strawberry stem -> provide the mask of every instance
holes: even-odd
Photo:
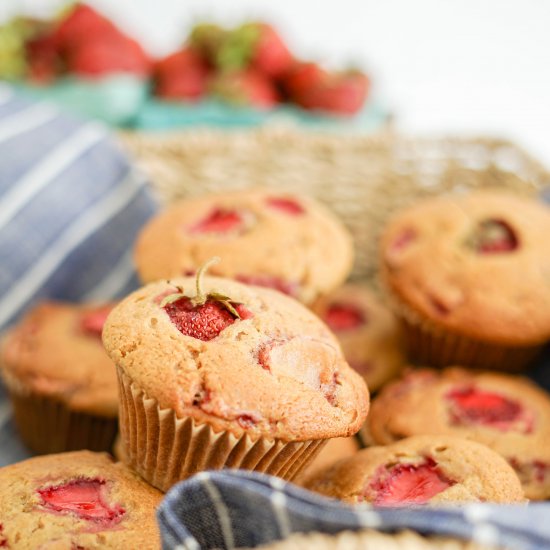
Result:
[[[219,263],[220,259],[219,257],[212,257],[199,268],[196,275],[196,296],[191,300],[194,306],[201,305],[205,304],[208,298],[208,295],[204,294],[202,288],[202,279],[207,270],[213,265]]]

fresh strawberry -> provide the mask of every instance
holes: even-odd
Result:
[[[279,35],[271,26],[263,23],[255,23],[256,27],[258,28],[259,36],[258,40],[254,47],[254,52],[252,56],[251,63],[255,69],[268,76],[275,79],[281,76],[289,69],[293,62],[293,58],[288,48]]]
[[[261,109],[269,109],[276,105],[280,98],[277,90],[272,82],[259,73],[251,70],[241,71],[224,73],[220,74],[212,83],[211,89],[214,94],[221,99],[231,104],[239,106],[249,106]]]
[[[519,245],[519,241],[517,235],[509,224],[503,220],[489,219],[479,223],[474,233],[470,239],[470,245],[478,252],[482,254],[503,253],[511,252],[517,249]]]
[[[53,81],[62,68],[61,64],[61,60],[57,46],[57,42],[52,34],[43,34],[33,38],[27,42],[26,47],[28,66],[28,76],[33,82],[44,84]]]
[[[122,35],[116,36],[114,35],[104,40],[95,39],[80,45],[70,56],[67,61],[70,72],[81,75],[90,76],[99,76],[116,72],[127,72],[142,76],[148,75],[151,67],[149,59],[139,44],[135,41]]]
[[[55,32],[54,37],[60,49],[67,54],[82,44],[86,44],[90,41],[101,41],[114,35],[120,35],[121,33],[111,21],[86,4],[78,3],[71,9],[61,21]]]
[[[423,464],[396,464],[390,468],[382,467],[368,487],[367,491],[374,494],[373,503],[380,506],[395,506],[411,504],[426,504],[435,496],[452,486],[455,482],[447,478],[440,470],[433,459],[428,458]]]
[[[201,97],[205,94],[209,74],[209,70],[204,60],[197,53],[194,49],[189,48],[185,48],[164,58],[156,63],[154,69],[154,76],[156,83],[156,95],[166,99],[180,99],[195,100]]]
[[[203,293],[201,286],[202,276],[211,264],[219,260],[219,258],[213,258],[198,270],[196,277],[196,296],[190,297],[179,287],[176,292],[163,298],[160,305],[168,315],[171,321],[182,334],[204,341],[209,341],[216,337],[224,330],[238,319],[249,319],[254,315],[242,304],[231,300],[231,298],[215,292]]]
[[[228,32],[216,24],[202,23],[194,26],[189,37],[189,45],[201,58],[206,63],[211,67],[215,67],[218,53],[223,44],[226,39]]]
[[[84,478],[71,481],[59,485],[47,487],[37,490],[42,502],[42,506],[51,511],[62,514],[70,514],[87,521],[110,526],[118,524],[126,512],[120,505],[110,505],[105,502],[106,484],[105,480]]]
[[[283,76],[281,83],[283,89],[290,99],[298,98],[312,89],[320,85],[327,76],[327,73],[317,64],[313,62],[300,62],[293,63],[287,72]]]
[[[366,320],[364,313],[359,308],[352,304],[338,303],[333,303],[328,308],[324,315],[324,319],[327,324],[333,331],[338,332],[346,331],[355,329],[364,324]]]
[[[221,234],[239,231],[244,227],[244,219],[240,212],[235,210],[216,207],[204,218],[202,219],[190,228],[190,232],[194,234],[216,233]]]
[[[246,23],[229,33],[217,53],[217,66],[224,71],[240,71],[248,69],[253,69],[272,79],[279,78],[289,69],[293,62],[293,57],[279,35],[270,25],[263,23]]]
[[[367,95],[369,84],[368,78],[364,74],[357,72],[350,72],[346,73],[334,73],[329,75],[325,78],[317,85],[303,91],[294,96],[295,102],[306,109],[317,110],[344,115],[351,115],[357,113],[362,107],[365,101]]]

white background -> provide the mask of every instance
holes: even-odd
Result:
[[[279,25],[292,49],[300,55],[335,65],[351,62],[363,65],[371,74],[376,84],[375,92],[395,113],[397,126],[406,132],[429,133],[491,134],[515,139],[550,166],[550,0],[90,0],[141,40],[151,53],[162,54],[176,48],[193,22],[202,17],[229,24],[251,17],[268,19]],[[61,4],[56,0],[0,0],[0,18],[20,10],[48,13],[51,8]]]

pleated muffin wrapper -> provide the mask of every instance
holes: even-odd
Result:
[[[32,393],[23,393],[8,387],[11,401],[13,406],[15,423],[21,438],[27,447],[35,453],[40,454],[48,454],[85,449],[110,452],[118,430],[118,422],[116,418],[104,417],[83,412],[72,410],[59,400]]]
[[[537,356],[543,348],[544,344],[537,344],[530,346],[511,346],[490,342],[486,342],[453,332],[436,324],[417,313],[395,298],[390,296],[390,301],[393,310],[400,320],[402,325],[405,345],[409,356],[412,361],[423,366],[445,367],[450,366],[459,366],[509,371],[515,372],[524,370]]]
[[[161,409],[155,399],[147,396],[143,390],[137,387],[119,366],[117,370],[120,390],[120,431],[123,457],[128,465],[152,485],[165,492],[176,483],[204,470],[230,468],[253,470],[277,476],[291,481],[312,461],[328,440],[323,439],[300,441],[288,441],[264,438],[252,439],[247,433],[239,437],[228,431],[215,431],[208,423],[200,423],[192,418],[177,418],[172,409]]]

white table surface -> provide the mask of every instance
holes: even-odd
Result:
[[[201,18],[232,24],[249,17],[268,19],[280,26],[290,45],[298,54],[336,65],[353,61],[363,65],[371,72],[376,83],[375,94],[384,99],[395,114],[398,128],[411,133],[449,133],[472,134],[485,133],[515,139],[550,167],[550,0],[335,0],[322,2],[309,0],[89,0],[138,37],[153,54],[167,53],[177,46],[192,23]],[[62,3],[57,0],[0,0],[0,19],[18,10],[45,13]]]

